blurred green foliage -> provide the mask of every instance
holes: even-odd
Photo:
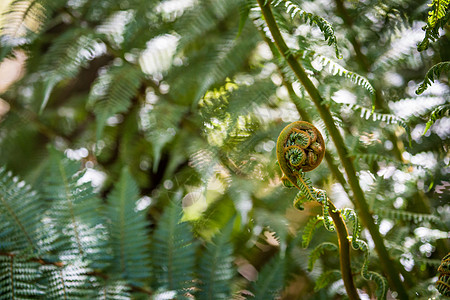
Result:
[[[291,207],[296,191],[282,187],[275,151],[276,137],[286,124],[308,116],[325,137],[330,158],[309,175],[314,185],[325,190],[338,208],[354,206],[333,144],[323,122],[300,83],[275,48],[256,2],[244,0],[153,1],[135,0],[13,0],[0,17],[0,81],[16,80],[0,88],[0,299],[148,299],[345,299],[337,251],[325,251],[308,270],[308,256],[320,243],[336,243],[336,235],[318,226],[307,249],[302,247],[302,232],[313,230],[307,220],[321,213],[318,203],[307,203],[303,212]],[[400,264],[402,278],[412,300],[440,297],[435,285],[440,259],[449,252],[450,200],[450,134],[448,68],[450,49],[447,5],[431,14],[425,0],[353,1],[275,1],[274,15],[292,52],[315,83],[345,140],[370,209],[392,259]],[[359,274],[365,255],[354,250],[351,257],[359,293],[375,296],[375,283],[363,280]],[[384,275],[367,231],[362,232],[371,249],[369,268]],[[329,163],[336,165],[332,174]]]

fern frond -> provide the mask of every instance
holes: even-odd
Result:
[[[439,106],[435,109],[434,109],[430,116],[429,120],[426,124],[426,127],[423,134],[427,134],[426,133],[429,129],[437,120],[449,115],[450,109],[450,104],[447,104]]]
[[[45,295],[45,299],[52,299],[56,300],[61,299],[69,299],[92,298],[95,293],[92,283],[96,282],[87,274],[93,271],[85,266],[87,265],[79,260],[62,267],[59,267],[51,265],[45,265],[41,267],[43,275],[43,279],[42,283],[46,286]]]
[[[316,279],[314,290],[317,291],[327,286],[331,283],[338,280],[340,277],[341,279],[341,275],[340,271],[336,270],[328,270],[324,272]]]
[[[401,118],[391,114],[386,114],[374,112],[371,110],[359,105],[347,104],[342,104],[342,106],[347,107],[356,112],[360,110],[360,117],[367,120],[372,119],[373,121],[384,122],[388,124],[397,124],[404,128],[408,138],[409,143],[411,143],[411,130],[409,126],[406,121]]]
[[[45,76],[44,91],[43,99],[41,104],[40,111],[44,109],[55,85],[62,80],[76,77],[82,67],[86,67],[88,62],[97,56],[102,53],[102,48],[95,38],[94,34],[89,30],[76,28],[65,32],[53,41],[49,49],[43,57],[41,68]]]
[[[110,242],[113,250],[113,256],[111,262],[112,272],[117,273],[131,284],[137,285],[145,279],[150,277],[150,267],[149,238],[147,230],[148,223],[146,220],[144,211],[136,211],[136,203],[138,199],[138,186],[127,169],[123,169],[119,181],[111,193],[108,197],[107,214],[109,221]]]
[[[312,61],[316,62],[322,66],[322,67],[327,68],[329,73],[330,73],[334,76],[339,76],[350,79],[354,83],[364,88],[371,94],[372,98],[372,103],[375,96],[375,90],[374,88],[367,78],[354,72],[348,70],[339,64],[335,62],[327,57],[314,52],[315,51],[307,51],[307,55],[312,55]]]
[[[307,248],[312,238],[315,229],[320,226],[323,219],[318,216],[315,216],[308,221],[303,230],[302,237],[302,246],[303,248]]]
[[[182,208],[172,202],[165,210],[161,218],[158,223],[158,227],[153,235],[152,244],[152,251],[153,271],[155,275],[157,285],[167,291],[175,291],[178,295],[182,295],[186,289],[192,286],[192,282],[195,262],[195,254],[196,248],[191,229],[188,223],[181,221]]]
[[[217,233],[213,238],[211,243],[207,243],[205,252],[201,257],[199,265],[199,275],[200,283],[199,287],[200,291],[198,295],[197,299],[208,299],[212,300],[217,299],[231,299],[231,280],[235,272],[233,265],[233,247],[230,240],[232,229],[233,229],[234,219],[227,224],[227,225],[222,232]]]
[[[288,0],[278,0],[273,4],[275,8],[283,2],[286,9],[286,13],[289,14],[292,19],[299,15],[302,20],[306,23],[308,23],[311,25],[315,24],[320,30],[323,34],[325,39],[329,46],[334,46],[335,52],[337,59],[342,57],[338,48],[337,41],[332,25],[325,19],[317,15],[307,12],[302,9],[296,4]]]
[[[269,261],[262,269],[258,274],[258,278],[256,282],[252,283],[252,290],[255,299],[269,300],[276,299],[279,293],[283,286],[285,278],[284,274],[285,266],[285,260],[279,255],[277,255]]]
[[[427,21],[431,28],[434,28],[438,20],[442,19],[445,15],[449,5],[450,1],[448,0],[432,0],[430,5],[428,5],[432,7],[432,10],[428,12],[428,19]]]
[[[445,72],[450,73],[450,61],[444,61],[446,62],[441,62],[436,64],[429,69],[426,74],[424,80],[419,86],[416,90],[415,93],[419,95],[421,94],[431,85],[434,80],[439,78],[441,74]]]
[[[49,203],[50,209],[48,209],[48,226],[55,229],[55,234],[61,239],[69,245],[62,248],[58,256],[63,257],[67,260],[83,258],[90,263],[98,262],[103,257],[105,244],[105,237],[106,233],[100,224],[104,221],[100,215],[101,201],[94,193],[90,183],[79,183],[85,172],[80,172],[80,163],[63,157],[63,154],[58,152],[54,149],[50,149],[50,156],[49,171],[44,186],[45,198]]]
[[[313,249],[310,253],[308,261],[308,271],[312,272],[315,263],[318,258],[322,255],[323,255],[325,251],[334,251],[338,250],[338,246],[336,244],[328,242],[323,242]]]
[[[378,215],[383,218],[389,218],[393,220],[411,221],[416,223],[421,222],[432,222],[436,224],[442,224],[441,219],[435,215],[418,213],[406,211],[395,209],[390,209],[384,208],[382,209],[375,209],[374,212]]]
[[[37,282],[43,274],[39,270],[39,264],[34,262],[30,262],[12,255],[8,256],[5,256],[0,253],[0,300],[19,299],[30,299],[39,298],[44,295],[43,286],[37,284]]]
[[[115,114],[126,112],[131,105],[132,98],[135,97],[143,79],[143,74],[139,67],[126,62],[122,64],[123,65],[110,67],[106,72],[98,77],[93,86],[89,95],[88,106],[93,109],[97,117],[97,139],[101,138],[107,119]]]
[[[0,244],[0,250],[17,251],[27,249],[38,250],[37,242],[39,238],[38,233],[41,225],[40,220],[42,213],[42,207],[43,201],[41,201],[35,191],[32,191],[31,187],[27,185],[23,181],[19,181],[18,177],[13,177],[12,173],[7,171],[4,167],[0,167],[0,218],[2,223],[1,230],[6,233]]]

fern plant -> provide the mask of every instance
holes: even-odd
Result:
[[[116,0],[86,1],[13,0],[0,3],[0,74],[16,79],[11,84],[0,80],[0,299],[322,299],[382,297],[419,299],[438,298],[442,283],[435,285],[441,260],[448,252],[448,136],[447,36],[438,33],[446,28],[449,13],[446,2],[417,0],[356,2],[223,0],[175,1]],[[299,121],[312,123],[323,135],[323,163],[307,175],[299,172],[298,181],[285,181],[277,164],[277,136],[287,124]],[[317,162],[317,144],[308,145],[303,134],[297,134],[287,157],[304,167],[303,158]],[[350,254],[346,271],[341,273],[343,252]],[[350,273],[353,280],[352,294],[345,291]],[[301,191],[284,188],[283,183],[300,187]],[[430,49],[418,53],[417,44]]]

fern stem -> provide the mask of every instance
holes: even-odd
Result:
[[[339,251],[340,267],[345,288],[349,299],[360,299],[357,292],[354,284],[352,272],[351,268],[350,251],[350,243],[348,239],[348,231],[344,221],[342,218],[341,214],[330,200],[328,200],[329,210],[329,214],[333,220],[336,232],[338,237],[339,243]]]
[[[369,230],[375,245],[375,250],[377,251],[381,265],[388,278],[393,289],[397,291],[400,299],[408,299],[407,293],[400,279],[399,273],[396,266],[392,261],[386,248],[383,240],[374,221],[363,192],[360,186],[353,163],[348,156],[348,150],[340,133],[335,124],[328,108],[323,104],[323,100],[317,89],[307,75],[304,69],[292,55],[289,55],[290,51],[283,38],[273,15],[270,5],[270,1],[257,0],[274,41],[277,47],[296,76],[303,85],[310,96],[326,126],[333,141],[348,178],[349,184],[354,196],[354,203],[357,208],[363,224]]]

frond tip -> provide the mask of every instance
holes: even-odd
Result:
[[[438,63],[430,68],[426,74],[424,80],[420,85],[415,92],[418,95],[422,94],[429,86],[431,86],[432,82],[440,77],[441,73],[446,73],[444,72],[450,73],[450,61],[444,61],[446,62],[442,62]]]
[[[439,106],[435,109],[434,109],[430,116],[430,118],[428,122],[426,123],[426,127],[424,133],[422,134],[426,134],[426,133],[433,124],[439,119],[449,115],[450,111],[450,104],[447,104]]]

